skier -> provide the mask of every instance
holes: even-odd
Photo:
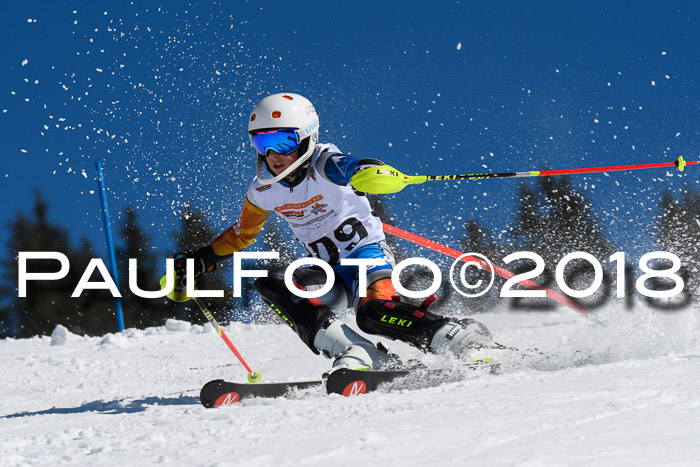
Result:
[[[483,353],[494,346],[488,331],[482,324],[470,319],[455,320],[440,316],[426,309],[434,297],[427,299],[420,307],[401,302],[391,282],[394,257],[385,240],[381,221],[374,215],[364,194],[356,192],[349,183],[354,173],[384,164],[376,159],[359,159],[345,155],[333,144],[319,143],[319,118],[313,104],[303,96],[291,93],[280,93],[266,97],[255,105],[248,121],[248,133],[257,153],[257,176],[249,186],[239,220],[217,237],[211,244],[194,251],[184,251],[175,255],[176,286],[170,298],[179,294],[184,300],[186,258],[195,258],[195,279],[215,269],[218,263],[254,242],[269,214],[273,211],[287,221],[294,234],[311,256],[322,259],[332,266],[336,279],[333,290],[318,299],[302,299],[287,289],[284,279],[285,266],[270,270],[267,277],[255,279],[254,286],[266,304],[290,326],[313,352],[334,359],[333,366],[357,369],[380,369],[397,364],[396,358],[383,347],[376,345],[347,326],[333,311],[332,307],[344,309],[354,306],[358,326],[364,332],[404,341],[426,352],[448,352],[471,360],[484,359]],[[326,281],[325,271],[316,266],[297,268],[293,275],[294,285],[303,290],[318,290]],[[378,265],[367,267],[367,294],[361,298],[359,291],[359,266],[339,265],[342,258],[369,258],[377,260]]]

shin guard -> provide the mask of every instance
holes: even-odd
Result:
[[[391,300],[376,299],[368,301],[361,305],[357,311],[357,324],[362,331],[371,334],[375,334],[409,343],[423,351],[430,351],[431,340],[437,331],[450,321],[446,318],[409,304]]]
[[[298,297],[289,292],[283,282],[276,278],[266,277],[259,278],[254,282],[254,286],[262,298],[279,317],[296,332],[301,339],[314,353],[319,354],[319,350],[314,345],[314,339],[319,330],[328,325],[335,316],[329,307],[316,302]]]

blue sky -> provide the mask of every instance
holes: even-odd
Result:
[[[6,251],[7,222],[31,208],[36,188],[50,201],[50,219],[71,228],[74,241],[87,236],[100,255],[105,253],[94,164],[103,160],[115,225],[119,223],[126,204],[135,206],[157,245],[168,253],[181,206],[188,202],[206,212],[214,228],[223,230],[236,219],[256,162],[245,132],[249,110],[261,96],[283,90],[303,94],[314,102],[321,118],[321,139],[354,156],[377,157],[411,175],[514,171],[673,161],[680,155],[695,161],[699,152],[700,90],[699,8],[696,2],[431,2],[263,2],[148,2],[26,1],[4,5],[0,23],[2,37],[0,87],[0,188],[5,207],[0,214],[0,239]],[[397,226],[453,245],[464,221],[477,218],[497,235],[514,224],[510,214],[517,204],[517,180],[491,180],[410,187],[388,199],[399,218]],[[617,244],[645,246],[662,190],[669,188],[678,194],[685,183],[698,190],[697,168],[689,167],[684,175],[655,171],[577,176],[572,184],[592,201],[599,217]]]

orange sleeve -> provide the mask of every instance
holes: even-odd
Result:
[[[246,199],[239,220],[217,237],[211,244],[216,255],[221,256],[226,256],[238,251],[242,250],[254,242],[270,212],[254,205]]]

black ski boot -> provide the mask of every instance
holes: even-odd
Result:
[[[418,307],[400,301],[400,297],[394,296],[392,300],[375,299],[364,303],[357,312],[357,322],[361,330],[370,334],[377,334],[406,342],[425,352],[436,353],[450,353],[470,361],[497,362],[506,356],[511,350],[493,342],[490,332],[483,324],[470,318],[451,319],[432,313],[426,309],[435,300],[434,296],[429,297]]]

